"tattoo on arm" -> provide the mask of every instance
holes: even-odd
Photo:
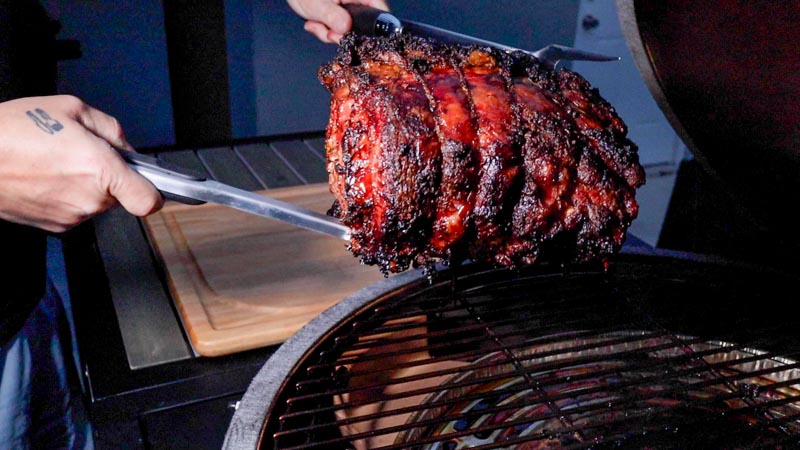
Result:
[[[39,128],[49,134],[54,134],[62,130],[64,127],[60,122],[52,118],[42,109],[37,108],[33,111],[27,111],[26,114]]]

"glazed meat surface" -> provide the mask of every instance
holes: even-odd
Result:
[[[468,259],[513,267],[532,263],[542,257],[581,261],[608,257],[622,246],[627,228],[638,213],[634,190],[644,183],[644,172],[638,161],[637,148],[627,137],[626,126],[613,109],[580,75],[566,70],[552,71],[524,53],[508,55],[489,49],[445,45],[414,37],[371,38],[349,35],[343,39],[337,58],[320,69],[320,80],[332,94],[330,119],[326,132],[327,167],[331,191],[337,200],[330,212],[351,228],[351,249],[365,264],[376,264],[385,272],[401,272],[410,266],[429,265],[436,261],[457,262]]]

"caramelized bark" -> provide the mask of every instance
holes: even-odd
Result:
[[[446,50],[427,41],[412,41],[407,43],[405,54],[406,63],[413,69],[425,90],[430,102],[436,122],[436,132],[440,142],[441,162],[441,176],[436,208],[436,213],[428,249],[429,257],[460,258],[466,253],[465,236],[472,232],[472,212],[474,204],[474,193],[478,180],[478,138],[476,122],[473,117],[468,88],[463,75],[458,69],[457,58]]]
[[[576,137],[576,131],[565,110],[557,104],[552,94],[526,76],[515,76],[513,80],[512,89],[520,111],[524,129],[524,144],[522,150],[524,180],[519,199],[514,209],[512,219],[513,238],[507,250],[510,260],[516,263],[531,264],[537,259],[542,243],[551,239],[575,225],[565,222],[564,211],[572,193],[576,177],[577,158],[580,147]]]
[[[519,172],[519,143],[515,140],[519,127],[513,108],[512,97],[506,82],[507,75],[503,73],[504,69],[493,55],[481,50],[473,50],[468,52],[462,63],[462,68],[469,92],[477,126],[479,151],[478,156],[479,180],[475,192],[475,202],[473,210],[473,218],[476,231],[471,253],[482,260],[493,260],[506,265],[510,264],[503,252],[498,252],[506,242],[509,232],[508,226],[511,210],[515,201],[508,196]]]
[[[637,147],[625,137],[627,133],[627,127],[617,114],[614,108],[601,97],[597,89],[593,89],[585,79],[578,74],[570,71],[563,70],[553,74],[566,104],[575,114],[575,121],[593,150],[606,166],[617,175],[624,179],[628,186],[636,188],[645,182],[644,169],[639,165]]]
[[[440,159],[439,142],[435,129],[435,121],[424,87],[407,67],[396,42],[389,40],[367,40],[350,48],[351,53],[346,59],[359,62],[348,66],[351,83],[358,87],[351,90],[355,102],[351,112],[349,129],[344,133],[343,158],[352,167],[345,170],[345,203],[348,207],[342,221],[353,229],[353,250],[365,263],[378,264],[385,272],[401,272],[413,263],[424,262],[434,216],[440,173]]]
[[[377,264],[386,272],[399,272],[412,265],[427,264],[439,259],[459,261],[465,258],[509,266],[533,263],[542,256],[581,261],[609,256],[621,247],[628,226],[638,213],[634,190],[644,182],[644,172],[638,162],[637,147],[626,137],[627,129],[612,107],[581,76],[565,70],[553,72],[525,54],[505,55],[492,50],[443,45],[412,37],[368,38],[347,35],[336,60],[320,69],[320,79],[331,92],[331,119],[325,135],[331,191],[338,200],[333,211],[352,231],[351,249],[366,263]]]
[[[326,161],[326,169],[329,174],[329,183],[331,191],[337,199],[338,205],[335,209],[339,212],[336,217],[341,217],[341,211],[346,210],[347,206],[345,199],[345,177],[341,176],[346,172],[343,147],[344,134],[350,123],[350,118],[355,100],[351,95],[350,88],[350,81],[340,64],[330,64],[320,75],[321,79],[328,85],[332,92],[330,120],[325,135]]]

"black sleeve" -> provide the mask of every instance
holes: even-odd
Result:
[[[58,26],[49,19],[46,13],[37,1],[23,0],[0,0],[0,102],[26,96],[55,94],[55,35]],[[39,230],[0,220],[0,346],[17,333],[43,295],[46,284],[46,234]]]

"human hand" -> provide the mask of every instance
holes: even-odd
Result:
[[[37,227],[49,231],[62,232],[119,203],[132,214],[142,216],[155,212],[163,205],[163,198],[152,184],[129,167],[113,147],[133,151],[116,119],[87,105],[77,98],[70,96],[51,96],[26,98],[0,103],[0,219]]]
[[[352,20],[348,12],[340,4],[360,4],[387,11],[389,10],[387,2],[383,0],[287,0],[288,5],[301,17],[307,20],[303,29],[316,36],[321,41],[327,43],[338,43],[342,36],[352,28]]]

